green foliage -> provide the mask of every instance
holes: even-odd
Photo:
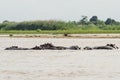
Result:
[[[116,23],[116,21],[114,19],[108,18],[105,22],[106,25],[112,25]]]
[[[38,32],[34,30],[28,30],[30,31],[26,30],[22,31],[24,30],[21,30],[17,31],[19,30],[9,30],[5,31],[7,30],[3,31],[5,30],[0,31],[0,34],[8,34],[12,34],[13,37],[14,34],[87,34],[91,33],[92,34],[97,33],[101,34],[99,33],[106,33],[104,34],[111,33],[120,33],[120,30],[88,30],[90,29],[86,30],[76,29],[73,29],[69,30],[45,30]],[[8,35],[10,36],[12,35]],[[68,36],[69,36],[70,35],[68,35]]]
[[[86,16],[82,16],[82,19],[77,23],[83,25],[89,24],[88,23],[88,17]]]
[[[120,30],[120,25],[108,25],[104,27],[103,30]]]
[[[67,29],[71,27],[71,28],[75,26],[75,24],[71,22],[56,21],[51,20],[49,21],[31,21],[16,23],[12,22],[2,23],[0,25],[0,29],[3,30],[39,30],[37,29],[42,30],[63,30]]]
[[[98,17],[96,16],[92,16],[92,18],[90,18],[90,22],[91,22],[96,25],[97,25],[98,21]]]
[[[6,20],[2,22],[4,23],[0,23],[0,29],[2,34],[2,32],[11,33],[18,33],[19,35],[19,31],[21,34],[21,32],[26,33],[60,33],[58,32],[66,34],[71,33],[84,33],[85,31],[85,34],[87,30],[89,32],[93,32],[93,33],[98,31],[98,32],[100,31],[105,32],[103,31],[108,32],[108,30],[113,31],[111,30],[117,31],[115,30],[120,30],[120,22],[115,21],[114,19],[108,18],[105,22],[101,20],[99,20],[97,16],[92,16],[88,22],[88,17],[86,16],[82,16],[82,19],[79,21],[78,22],[74,21],[64,22],[66,21],[57,21],[53,20],[45,21],[32,21],[16,22],[11,22]],[[14,30],[13,32],[11,31]]]
[[[2,22],[4,23],[8,23],[10,21],[6,20],[4,21]]]

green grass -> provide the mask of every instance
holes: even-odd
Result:
[[[39,30],[41,31],[35,30],[24,30],[26,31],[18,30],[2,30],[1,29],[0,34],[98,34],[111,33],[120,33],[120,30],[83,30],[79,29],[81,30]]]

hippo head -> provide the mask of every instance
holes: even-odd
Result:
[[[113,48],[118,49],[118,47],[114,44],[107,44],[106,46],[112,47]]]

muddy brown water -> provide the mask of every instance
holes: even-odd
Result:
[[[69,47],[67,46],[77,45],[81,47],[90,46],[90,47],[95,46],[104,45],[108,43],[115,43],[119,48],[120,46],[120,39],[87,39],[89,38],[80,39],[76,38],[78,39],[70,38],[72,39],[62,38],[58,38],[60,39],[54,38],[0,38],[0,80],[119,80],[120,78],[120,50],[92,50],[90,51],[80,50],[37,50],[23,51],[25,50],[17,51],[8,51],[4,50],[4,48],[12,46],[27,47],[32,47],[36,45],[38,45],[49,42],[50,43],[52,43],[57,46],[64,46]]]

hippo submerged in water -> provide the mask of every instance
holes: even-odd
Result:
[[[105,50],[103,49],[108,50],[118,49],[118,47],[114,44],[108,44],[104,46],[99,46],[91,48],[92,47],[85,47],[84,50],[92,50],[94,49],[99,50],[103,50],[101,49]]]
[[[68,48],[67,47],[59,46],[54,46],[54,45],[50,43],[46,43],[39,46],[36,46],[32,48],[21,48],[17,46],[14,46],[6,48],[5,50],[69,50],[67,49],[72,50],[80,50],[81,48],[77,46],[72,46]]]
[[[114,49],[118,49],[118,47],[114,44],[108,44],[105,46],[94,47],[93,49],[106,49],[110,50]]]
[[[36,46],[32,48],[21,48],[17,46],[14,46],[6,48],[5,50],[80,50],[82,49],[78,46],[62,47],[64,46],[54,46],[54,45],[50,43],[46,43],[39,46]],[[92,50],[96,49],[99,50],[103,49],[107,50],[118,49],[118,47],[114,44],[108,44],[104,46],[91,47],[93,48],[89,47],[82,48],[85,50]]]
[[[43,50],[64,50],[68,48],[61,46],[55,46],[51,43],[47,43],[40,45],[40,48]]]
[[[4,50],[31,50],[28,48],[20,48],[17,46],[11,46],[13,47],[9,47]]]

